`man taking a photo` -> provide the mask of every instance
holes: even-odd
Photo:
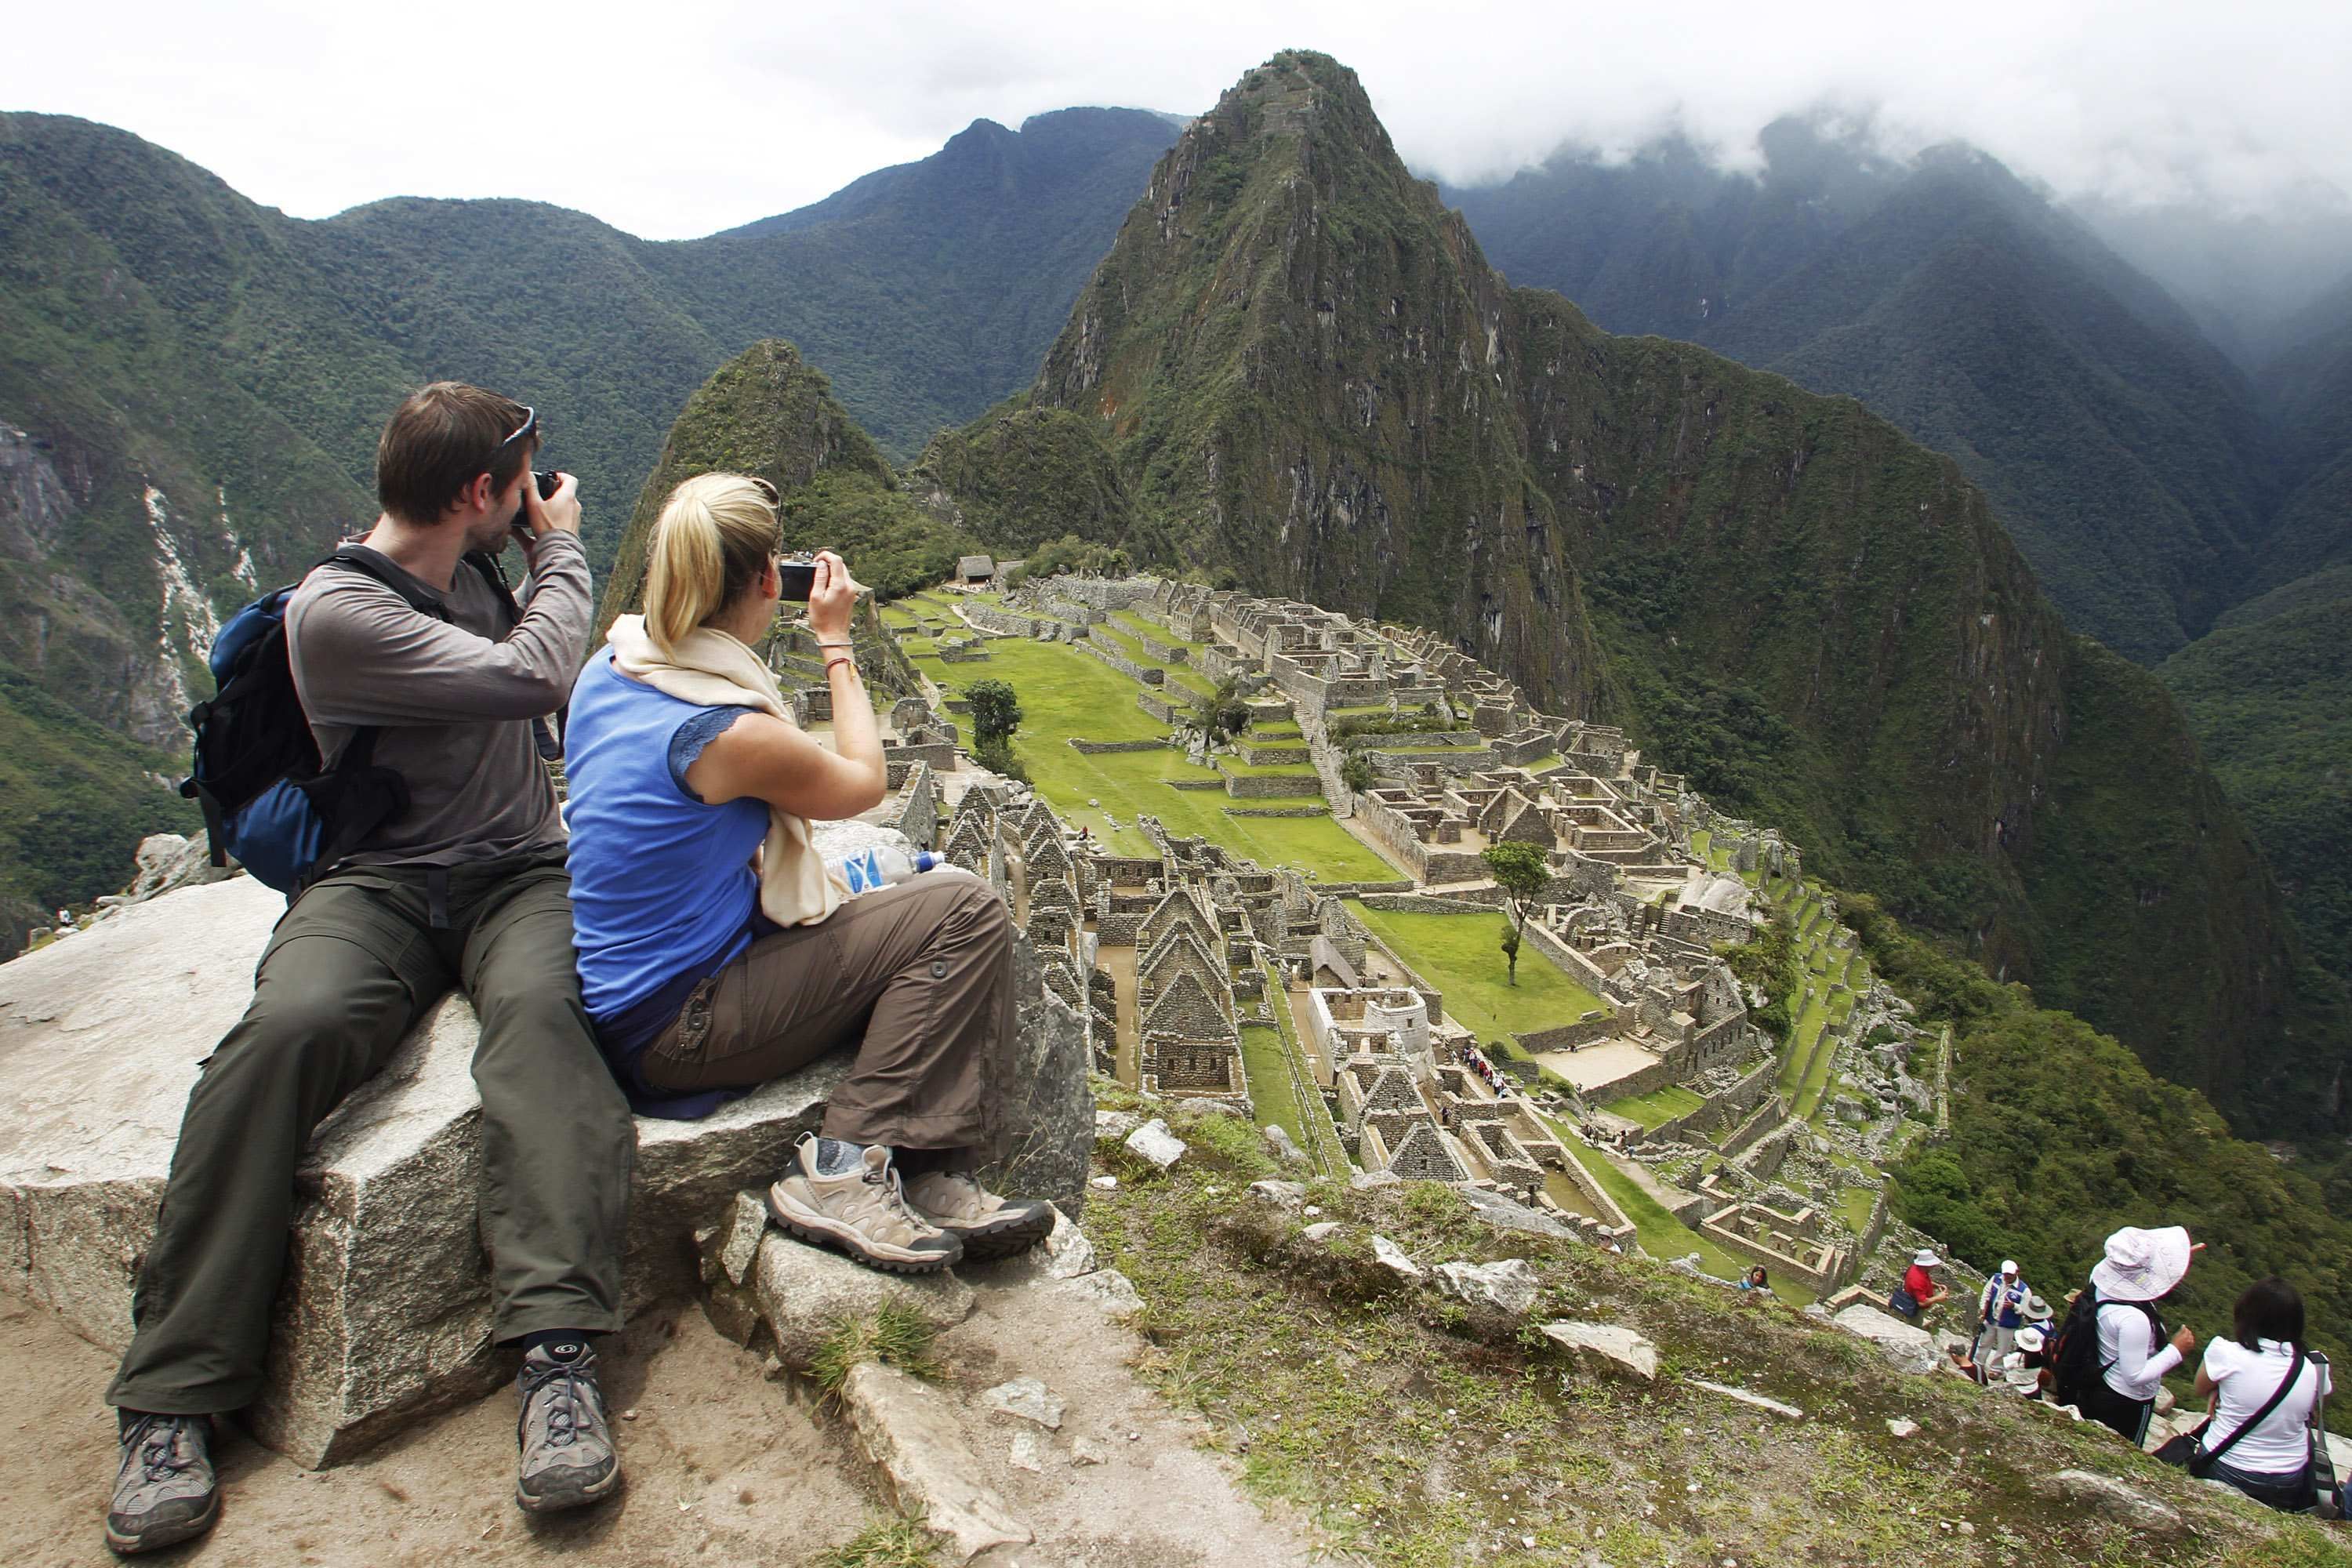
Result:
[[[319,1121],[383,1066],[423,1009],[456,984],[471,997],[481,1028],[472,1071],[482,1100],[480,1214],[492,1261],[493,1340],[521,1351],[519,1504],[535,1512],[580,1506],[610,1494],[620,1478],[589,1339],[619,1329],[623,1226],[635,1140],[632,1118],[596,1048],[576,982],[562,826],[533,723],[560,709],[584,654],[593,608],[572,478],[541,500],[530,471],[540,441],[534,413],[510,400],[459,383],[435,383],[404,401],[382,434],[376,466],[382,514],[360,548],[365,569],[330,563],[312,571],[287,608],[288,653],[295,685],[324,762],[372,729],[374,762],[404,780],[408,803],[293,899],[257,968],[254,1001],[204,1066],[191,1096],[133,1301],[135,1332],[107,1399],[119,1409],[122,1448],[105,1536],[118,1552],[145,1552],[203,1534],[219,1514],[209,1447],[213,1418],[249,1405],[261,1386],[270,1310],[285,1266],[297,1166]],[[499,551],[520,534],[530,570],[521,615],[465,555]]]

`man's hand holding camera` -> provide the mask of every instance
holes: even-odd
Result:
[[[520,486],[520,500],[511,530],[528,559],[537,540],[550,532],[579,533],[581,518],[577,477],[568,473],[527,470]]]

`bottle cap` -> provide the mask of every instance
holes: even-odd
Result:
[[[940,859],[934,853],[926,850],[917,852],[914,858],[915,868],[918,873],[929,872],[940,864]]]

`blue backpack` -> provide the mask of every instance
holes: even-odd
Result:
[[[374,830],[405,812],[410,802],[405,782],[396,771],[372,763],[379,727],[358,727],[331,768],[325,768],[289,668],[285,616],[299,582],[271,591],[232,615],[214,642],[208,661],[217,691],[187,715],[194,736],[193,771],[178,790],[204,809],[212,863],[224,866],[231,854],[257,879],[291,897],[357,849]],[[420,595],[371,552],[345,547],[318,564],[362,573],[391,588],[418,612],[446,620],[448,613],[437,599]],[[471,552],[465,558],[503,598],[513,620],[520,616],[494,557]]]

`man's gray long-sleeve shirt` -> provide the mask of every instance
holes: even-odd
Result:
[[[292,675],[323,759],[331,763],[360,725],[380,726],[373,761],[399,772],[408,786],[410,808],[372,835],[347,864],[455,866],[562,842],[564,836],[548,769],[538,756],[531,721],[560,710],[584,656],[593,612],[584,547],[573,534],[550,531],[538,541],[521,620],[509,632],[505,605],[478,573],[461,561],[450,584],[424,584],[374,552],[388,569],[447,608],[448,621],[413,609],[394,590],[360,572],[327,565],[312,571],[293,597],[287,618]]]

